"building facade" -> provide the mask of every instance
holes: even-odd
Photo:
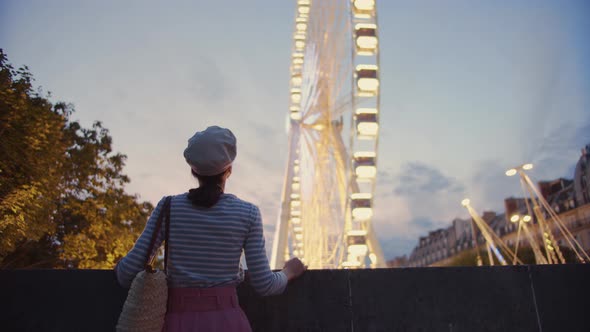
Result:
[[[542,181],[538,183],[539,191],[565,226],[586,252],[590,254],[590,144],[582,150],[582,154],[576,166],[573,180],[561,178],[550,181]],[[457,219],[453,220],[451,226],[432,231],[426,236],[420,237],[418,244],[408,257],[404,256],[395,258],[395,266],[421,267],[432,266],[443,266],[449,263],[460,253],[478,246],[485,246],[485,240],[471,219]],[[530,231],[536,238],[537,243],[545,243],[536,217],[532,210],[533,202],[528,198],[510,198],[505,199],[505,209],[503,213],[498,213],[487,211],[483,213],[482,218],[510,249],[514,250],[517,240],[520,247],[531,245],[522,234],[518,234],[518,223],[509,221],[513,215],[531,215],[531,221],[527,224]],[[567,239],[561,232],[551,216],[545,212],[544,217],[551,229],[557,243],[561,247],[571,246]]]

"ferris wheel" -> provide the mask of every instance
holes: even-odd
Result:
[[[297,0],[297,4],[290,73],[290,103],[288,115],[288,157],[282,195],[282,204],[274,240],[271,261],[272,267],[278,269],[292,256],[300,257],[310,268],[343,268],[384,267],[385,263],[381,249],[371,226],[376,175],[379,126],[379,57],[375,0]]]

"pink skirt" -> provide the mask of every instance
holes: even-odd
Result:
[[[216,288],[169,288],[168,293],[168,310],[166,316],[163,332],[215,331],[224,332],[251,332],[251,328],[248,320],[238,303],[236,291],[235,287],[220,287]]]

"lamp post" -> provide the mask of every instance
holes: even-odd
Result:
[[[466,198],[460,203],[467,209],[473,220],[480,230],[487,243],[486,248],[487,248],[490,265],[494,265],[492,253],[496,256],[501,265],[507,265],[506,261],[496,246],[496,242],[501,245],[507,248],[499,238],[481,217],[477,213],[470,205],[470,200]],[[496,241],[492,238],[496,235]]]
[[[551,231],[546,222],[545,217],[539,205],[535,194],[544,206],[548,206],[541,195],[539,195],[537,190],[528,176],[525,172],[533,168],[533,163],[526,163],[508,170],[504,173],[510,177],[519,174],[521,186],[524,191],[528,192],[533,208],[529,204],[529,200],[527,200],[525,196],[525,202],[528,214],[532,216],[533,212],[538,221],[540,234],[544,240],[545,246],[546,260],[548,264],[559,263],[565,263],[565,260],[559,248],[555,243],[555,239]]]
[[[535,260],[537,264],[547,264],[547,259],[543,255],[534,237],[527,226],[532,219],[531,215],[520,215],[516,214],[511,216],[510,221],[513,223],[519,223],[516,242],[515,247],[515,254],[513,264],[515,264],[520,239],[520,235],[521,229],[525,232],[525,236],[526,236],[535,256]]]

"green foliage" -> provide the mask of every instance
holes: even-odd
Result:
[[[62,103],[53,104],[32,87],[32,76],[26,67],[15,70],[8,62],[5,54],[0,51],[0,267],[32,267],[109,268],[130,249],[142,229],[153,207],[148,202],[138,202],[137,197],[125,193],[123,186],[131,180],[123,173],[126,155],[112,152],[112,138],[100,122],[95,122],[91,128],[84,128],[69,117],[74,111],[73,106]]]

